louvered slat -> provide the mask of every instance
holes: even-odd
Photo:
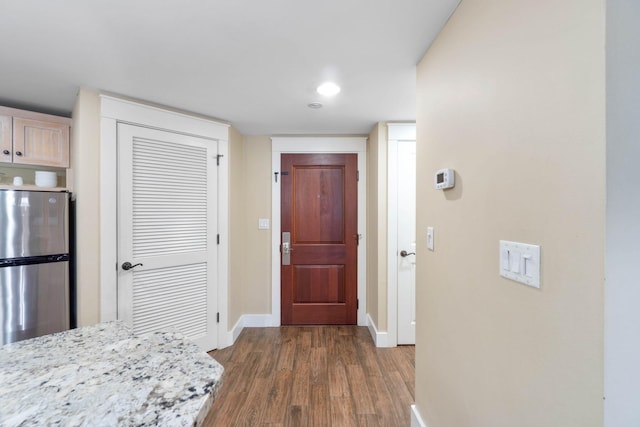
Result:
[[[133,233],[132,238],[134,258],[207,250],[207,152],[205,147],[181,146],[165,142],[134,137],[133,144]]]
[[[133,328],[136,333],[143,333],[175,327],[192,340],[207,334],[207,312],[206,308],[207,294],[207,267],[204,263],[175,267],[169,267],[146,271],[134,272],[133,283]]]

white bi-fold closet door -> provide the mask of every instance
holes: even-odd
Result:
[[[214,349],[217,343],[216,311],[217,279],[217,172],[216,163],[218,151],[217,141],[167,131],[119,123],[117,127],[118,171],[117,199],[118,283],[118,318],[131,325],[137,334],[175,327],[205,350]]]

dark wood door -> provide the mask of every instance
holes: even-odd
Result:
[[[281,160],[281,231],[290,234],[289,266],[282,262],[286,257],[281,253],[281,321],[282,325],[305,324],[357,324],[357,154],[283,154]]]

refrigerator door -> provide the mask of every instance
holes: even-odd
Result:
[[[69,329],[69,307],[68,262],[49,263],[0,268],[0,344],[5,344]]]
[[[68,193],[29,191],[0,190],[0,259],[7,258],[15,258],[53,254],[63,254],[69,252],[68,233]]]

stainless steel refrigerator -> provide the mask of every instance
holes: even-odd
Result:
[[[0,345],[70,329],[69,274],[69,194],[60,192],[0,190]]]

